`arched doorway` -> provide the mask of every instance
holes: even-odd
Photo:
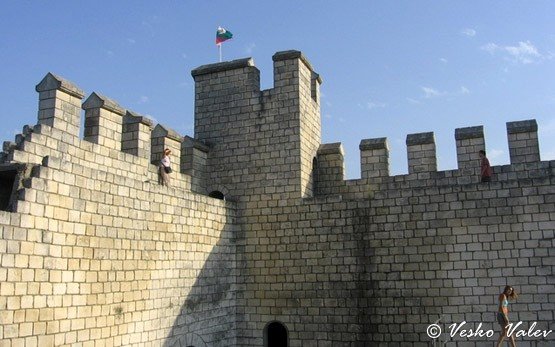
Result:
[[[277,321],[269,322],[264,329],[264,347],[289,347],[288,338],[288,333],[286,327],[281,323]]]
[[[222,200],[225,200],[225,197],[223,193],[219,191],[216,190],[211,192],[207,195],[210,197]]]

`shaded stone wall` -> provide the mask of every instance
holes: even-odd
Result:
[[[368,270],[372,288],[367,294],[371,298],[368,312],[371,325],[371,341],[375,343],[395,342],[412,343],[430,341],[426,333],[427,325],[439,320],[444,332],[454,323],[468,322],[466,329],[476,329],[481,322],[484,330],[494,329],[498,338],[499,328],[495,315],[498,307],[497,299],[505,285],[512,285],[520,294],[518,300],[510,305],[510,317],[513,322],[523,321],[526,331],[534,321],[543,330],[553,329],[554,304],[550,299],[554,294],[555,246],[554,242],[555,192],[553,174],[532,179],[510,180],[488,184],[473,184],[387,190],[377,192],[370,203],[369,232],[365,235],[370,263]],[[441,337],[442,341],[459,341],[461,345],[484,345],[493,343],[491,338],[452,338],[445,332]],[[547,339],[525,338],[531,345],[546,346],[553,343],[553,335]]]
[[[512,285],[521,294],[516,302],[510,304],[511,318],[514,322],[522,321],[526,331],[536,321],[538,330],[553,330],[554,295],[555,245],[555,192],[553,175],[531,179],[509,180],[488,184],[440,185],[417,188],[384,189],[375,191],[369,199],[346,200],[340,195],[302,200],[289,200],[269,211],[249,212],[257,237],[247,239],[246,251],[253,259],[246,276],[246,298],[245,330],[239,330],[239,345],[262,346],[264,325],[276,319],[288,328],[291,346],[427,345],[432,341],[426,334],[427,326],[439,320],[445,333],[439,339],[455,346],[479,346],[493,343],[500,330],[495,318],[498,296],[506,285]],[[477,328],[481,322],[484,330],[494,329],[495,338],[466,338],[448,336],[449,325],[467,321],[467,328]],[[549,346],[554,340],[550,334],[547,339],[529,337],[519,339],[535,346]]]

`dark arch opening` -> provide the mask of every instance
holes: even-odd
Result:
[[[225,200],[225,197],[223,193],[215,190],[215,191],[210,192],[208,196],[214,198],[222,200]]]
[[[286,327],[280,322],[275,321],[266,325],[264,332],[264,347],[289,347],[288,340],[288,333]]]

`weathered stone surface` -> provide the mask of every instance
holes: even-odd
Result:
[[[43,79],[36,87],[35,90],[38,92],[43,92],[53,90],[60,90],[67,93],[80,99],[84,97],[85,93],[81,89],[71,82],[58,76],[54,74],[49,72]]]
[[[483,126],[477,126],[473,127],[459,128],[455,130],[455,139],[458,140],[462,140],[485,137],[484,136]]]
[[[366,139],[361,141],[359,147],[361,151],[367,150],[384,149],[388,149],[387,140],[387,138],[383,137],[384,138]]]
[[[103,108],[113,112],[120,115],[126,115],[126,110],[121,107],[117,102],[109,98],[95,92],[93,92],[87,99],[83,104],[82,107],[85,110],[96,108]]]

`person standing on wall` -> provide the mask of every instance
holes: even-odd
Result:
[[[171,168],[171,164],[170,157],[171,151],[167,147],[164,151],[164,155],[160,162],[159,168],[159,172],[161,179],[161,184],[170,187],[170,178],[169,174],[172,172]]]
[[[508,328],[508,324],[510,323],[508,315],[509,311],[508,307],[509,303],[509,299],[515,300],[518,296],[513,287],[507,285],[504,289],[503,293],[500,294],[498,299],[499,303],[497,317],[498,322],[501,326],[502,330],[501,334],[498,340],[497,347],[502,346],[504,340],[508,337],[511,343],[511,347],[516,347],[515,337],[512,333],[510,337],[507,336]]]
[[[481,160],[481,182],[491,182],[492,170],[488,158],[486,157],[486,153],[483,149],[479,151],[479,156]]]

